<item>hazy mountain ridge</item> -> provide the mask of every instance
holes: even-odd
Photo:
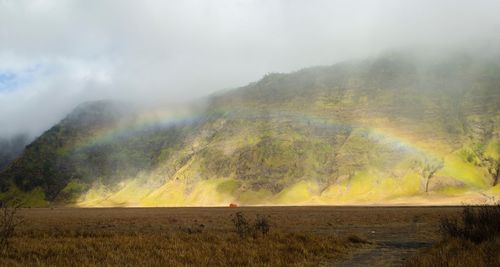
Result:
[[[106,102],[90,103],[80,106],[66,118],[29,145],[21,156],[0,174],[4,196],[21,195],[33,205],[44,205],[48,202],[93,205],[225,205],[231,201],[246,204],[329,204],[403,201],[414,202],[445,198],[456,199],[465,196],[477,201],[481,195],[499,196],[498,178],[500,126],[500,60],[496,58],[478,59],[463,53],[423,64],[417,57],[394,53],[366,61],[340,63],[332,66],[310,68],[288,74],[269,74],[259,81],[240,88],[215,95],[208,100],[208,107],[202,112],[172,125],[151,123],[143,125],[143,116],[125,106]]]

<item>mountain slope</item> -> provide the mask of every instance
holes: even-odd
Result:
[[[405,202],[458,203],[462,201],[482,201],[500,194],[498,183],[500,129],[500,59],[475,57],[467,54],[456,54],[428,61],[408,54],[394,53],[365,61],[340,63],[332,66],[311,68],[288,74],[271,74],[247,86],[212,96],[202,111],[181,116],[177,121],[160,114],[151,120],[151,111],[140,111],[108,102],[89,103],[78,108],[66,118],[28,146],[23,155],[0,174],[3,196],[23,196],[36,205],[47,203],[74,203],[85,206],[114,206],[225,205],[231,201],[246,204],[303,204],[382,203]]]

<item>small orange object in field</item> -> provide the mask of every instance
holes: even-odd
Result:
[[[238,205],[234,203],[230,203],[229,206],[231,208],[237,208],[238,206]]]

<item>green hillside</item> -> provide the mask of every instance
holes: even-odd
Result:
[[[21,197],[29,205],[63,204],[85,206],[165,206],[188,205],[226,205],[231,202],[243,204],[343,204],[394,203],[432,204],[491,201],[500,195],[499,176],[500,108],[500,58],[482,57],[461,53],[439,58],[423,58],[402,53],[391,53],[374,59],[310,68],[287,74],[269,74],[256,83],[208,97],[206,106],[191,113],[184,112],[172,114],[167,107],[146,111],[111,102],[97,102],[82,104],[64,119],[29,145],[22,154],[0,174],[2,198]]]

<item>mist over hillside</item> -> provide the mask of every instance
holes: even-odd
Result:
[[[42,206],[52,203],[85,206],[156,206],[225,205],[229,203],[278,205],[395,203],[428,204],[472,202],[477,203],[490,201],[500,194],[499,187],[500,58],[467,52],[442,54],[437,57],[398,51],[365,60],[348,61],[330,66],[308,68],[288,74],[281,73],[269,74],[258,81],[236,89],[222,91],[209,97],[202,106],[198,103],[187,108],[160,106],[154,109],[139,109],[124,103],[105,101],[82,104],[29,145],[20,157],[1,173],[2,198],[21,197],[27,205]]]
[[[107,99],[147,106],[169,105],[192,101],[224,89],[238,87],[258,80],[267,73],[287,73],[311,66],[330,65],[341,61],[362,60],[396,49],[435,51],[429,60],[454,51],[466,51],[490,57],[500,49],[500,2],[487,0],[442,0],[438,1],[360,0],[345,1],[337,0],[292,1],[230,0],[204,1],[195,0],[166,2],[152,0],[145,4],[130,0],[88,1],[69,0],[64,2],[48,0],[32,1],[7,1],[0,1],[0,103],[0,137],[10,138],[18,134],[38,136],[62,119],[82,102]]]
[[[22,153],[26,145],[30,142],[30,138],[26,135],[20,134],[10,138],[0,138],[0,172],[19,155]]]

